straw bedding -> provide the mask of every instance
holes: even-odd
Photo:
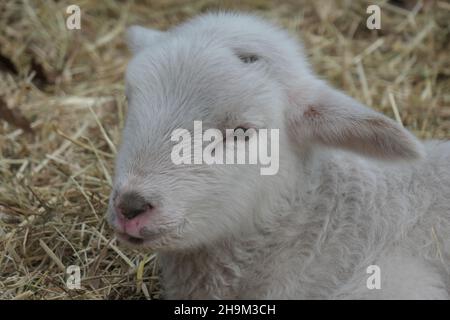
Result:
[[[255,12],[283,26],[303,39],[310,61],[319,74],[358,99],[400,121],[421,138],[450,138],[450,5],[445,1],[374,1],[381,6],[381,30],[366,29],[367,1],[277,1],[259,0],[231,1],[114,1],[75,1],[81,9],[81,30],[66,30],[66,7],[74,1],[26,1],[14,0],[0,2],[0,299],[157,299],[160,294],[155,254],[151,252],[137,252],[123,248],[114,238],[104,218],[111,186],[114,160],[126,111],[124,96],[123,74],[130,55],[124,42],[124,31],[130,24],[139,24],[164,30],[199,13],[217,9],[231,9]],[[79,265],[82,279],[80,289],[71,290],[66,285],[66,268],[71,265]]]

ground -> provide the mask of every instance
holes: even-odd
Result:
[[[1,1],[0,11],[0,299],[143,299],[158,298],[160,294],[155,255],[151,252],[136,252],[121,247],[113,237],[104,217],[110,192],[114,160],[126,111],[123,76],[130,55],[124,41],[124,31],[128,25],[138,24],[164,30],[199,13],[219,9],[245,10],[257,13],[283,26],[305,43],[306,51],[314,68],[322,77],[361,101],[399,121],[421,138],[450,138],[450,4],[445,1],[369,1],[381,7],[381,30],[369,30],[366,26],[368,1],[292,0],[288,1],[249,0],[237,1],[133,1],[36,1]],[[81,8],[81,30],[68,30],[66,26],[66,7],[73,3]],[[80,267],[81,289],[70,289],[67,285],[67,267],[71,265]]]

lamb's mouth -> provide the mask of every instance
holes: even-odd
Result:
[[[161,237],[163,235],[160,233],[156,234],[146,235],[146,237],[137,237],[131,236],[125,233],[118,232],[116,231],[115,233],[118,240],[128,245],[142,247],[140,246],[144,246]]]
[[[134,248],[153,248],[153,249],[170,247],[176,244],[183,239],[183,234],[182,230],[185,224],[179,224],[156,230],[148,230],[147,228],[143,228],[140,232],[139,237],[132,236],[126,233],[120,231],[116,229],[115,232],[116,238],[125,245]]]

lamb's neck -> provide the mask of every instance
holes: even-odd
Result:
[[[246,237],[223,239],[207,245],[194,249],[180,251],[160,252],[158,255],[165,297],[169,299],[235,299],[240,297],[238,292],[243,278],[247,270],[256,259],[260,247],[265,244],[260,242],[262,240],[248,236]]]

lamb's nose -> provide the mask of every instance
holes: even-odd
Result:
[[[149,210],[153,209],[153,206],[149,203],[139,194],[135,192],[131,191],[125,193],[119,197],[117,206],[118,212],[122,215],[127,219],[132,219],[141,214]]]

